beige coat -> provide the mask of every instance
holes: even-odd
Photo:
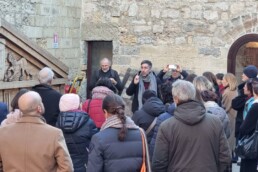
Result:
[[[23,116],[17,123],[11,124],[0,128],[0,172],[2,169],[6,172],[73,172],[73,167],[72,163],[66,144],[61,130],[48,125],[38,116]]]
[[[232,99],[233,99],[238,95],[237,90],[232,91],[227,88],[224,91],[223,95],[222,93],[222,105],[226,112],[227,112],[229,119],[230,133],[231,133],[229,138],[228,139],[229,145],[231,150],[234,151],[235,147],[235,141],[236,143],[235,136],[235,124],[237,113],[232,107]]]

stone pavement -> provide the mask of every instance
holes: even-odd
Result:
[[[240,172],[240,166],[239,166],[235,163],[233,163],[232,170],[232,172]]]

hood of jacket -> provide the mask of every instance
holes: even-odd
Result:
[[[74,111],[60,112],[60,113],[58,117],[57,123],[57,127],[61,129],[64,133],[72,133],[76,131],[81,127],[87,122],[89,118],[88,114],[82,111],[80,111],[76,110],[78,111]]]
[[[216,116],[220,118],[221,121],[223,121],[227,118],[227,114],[226,111],[215,102],[213,101],[207,101],[209,102],[205,102],[204,105],[206,109],[206,112]]]
[[[202,121],[202,120],[205,116],[206,112],[206,110],[203,104],[199,102],[192,100],[181,104],[177,106],[174,112],[174,114],[175,118],[184,123],[188,125],[195,125]]]
[[[160,115],[160,114],[165,112],[166,110],[165,105],[163,103],[159,98],[155,97],[152,97],[148,99],[144,104],[142,108],[146,113],[152,116],[156,117]]]
[[[108,88],[103,86],[96,86],[98,87],[94,87],[92,91],[92,99],[103,99],[108,95],[112,95],[114,92]]]

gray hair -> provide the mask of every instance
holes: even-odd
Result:
[[[39,82],[42,84],[47,84],[51,83],[51,80],[52,82],[54,76],[54,72],[48,67],[44,67],[43,69],[39,71],[38,78]]]
[[[178,80],[174,82],[172,86],[173,87],[172,89],[172,93],[173,97],[177,97],[178,98],[180,102],[185,102],[189,100],[194,100],[196,95],[196,90],[194,86],[191,82],[182,80]]]
[[[209,90],[215,92],[215,90],[212,83],[204,76],[198,76],[194,78],[193,83],[193,84],[197,90],[197,91],[201,92],[207,90]]]

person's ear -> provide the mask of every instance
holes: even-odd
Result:
[[[104,115],[106,119],[107,119],[109,115],[108,114],[107,110],[103,109]]]
[[[42,112],[42,108],[39,104],[37,107],[37,112],[41,113]]]
[[[179,102],[179,100],[177,96],[173,96],[174,103],[177,105]]]

